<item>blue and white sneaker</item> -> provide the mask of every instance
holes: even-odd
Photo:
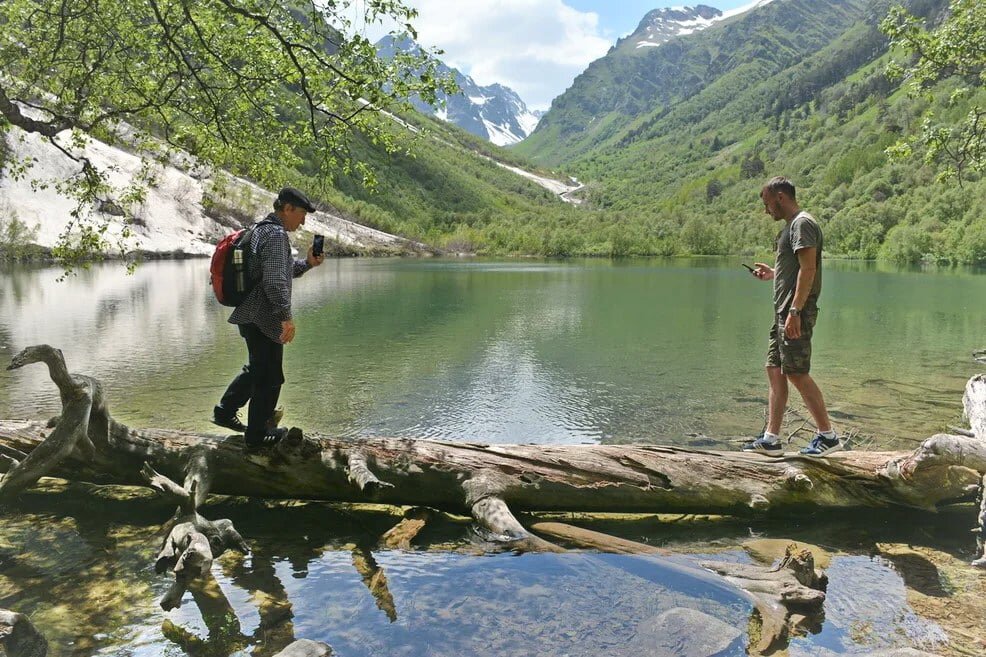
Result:
[[[829,453],[843,449],[843,445],[837,436],[833,439],[829,439],[817,433],[808,446],[800,450],[800,454],[810,456],[823,456]]]
[[[774,442],[766,440],[762,435],[754,440],[743,445],[741,449],[745,452],[755,452],[764,454],[775,457],[783,456],[783,448],[780,442]]]

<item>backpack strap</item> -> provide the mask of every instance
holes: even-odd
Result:
[[[243,247],[245,252],[251,252],[247,254],[252,256],[252,252],[250,248],[253,235],[257,229],[263,225],[280,225],[266,218],[255,223],[244,231],[244,234],[242,238]]]
[[[252,239],[256,230],[261,226],[265,224],[272,225],[279,225],[277,223],[265,218],[243,230],[240,236],[236,241],[233,248],[241,251],[243,255],[243,265],[247,279],[254,283],[260,280],[254,278],[251,273],[251,268],[250,261],[256,254],[251,250]]]

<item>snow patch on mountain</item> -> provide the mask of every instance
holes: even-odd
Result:
[[[438,106],[431,106],[415,96],[410,101],[418,111],[457,125],[469,132],[501,146],[517,143],[531,134],[544,112],[529,110],[524,102],[515,91],[501,84],[482,86],[456,69],[440,64],[438,72],[443,75],[452,75],[459,87],[461,93],[454,95],[438,94]],[[400,52],[414,52],[421,49],[411,38],[396,39],[388,34],[375,45],[382,58],[389,58]]]
[[[638,48],[658,47],[675,37],[691,34],[733,17],[756,9],[768,4],[774,0],[755,0],[746,5],[724,12],[716,8],[705,5],[698,5],[694,7],[680,6],[653,10],[646,15],[634,32],[621,42],[628,41]]]
[[[543,113],[539,112],[536,113],[528,112],[517,117],[520,126],[525,136],[531,134],[538,124]]]
[[[756,9],[771,3],[774,0],[754,0],[754,1],[746,5],[724,12],[721,19],[722,20]]]

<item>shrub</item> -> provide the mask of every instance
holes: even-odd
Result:
[[[907,264],[919,262],[932,251],[933,241],[931,234],[915,226],[899,225],[890,229],[883,244],[880,248],[879,259],[903,264]]]
[[[986,218],[973,223],[966,228],[956,250],[958,261],[963,263],[977,265],[986,265]]]
[[[681,232],[681,243],[690,253],[698,255],[716,255],[724,253],[724,240],[718,226],[705,219],[694,217],[686,222]]]
[[[20,219],[7,203],[3,203],[0,207],[0,258],[22,259],[34,256],[38,254],[39,249],[35,242],[39,228],[38,226],[30,227]]]

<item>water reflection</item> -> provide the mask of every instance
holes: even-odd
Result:
[[[169,514],[153,500],[93,499],[70,489],[63,496],[29,496],[22,511],[0,515],[0,606],[27,613],[50,640],[53,655],[272,655],[298,637],[324,641],[346,656],[413,655],[505,657],[515,655],[648,655],[659,657],[698,653],[723,657],[745,655],[751,605],[721,579],[690,576],[659,558],[586,553],[470,556],[465,550],[474,536],[463,523],[437,521],[415,542],[428,551],[388,551],[371,547],[399,517],[384,509],[354,512],[339,506],[297,503],[270,505],[232,500],[205,508],[208,516],[230,516],[252,544],[252,555],[226,554],[214,564],[211,578],[190,589],[179,609],[164,613],[153,601],[168,587],[167,578],[155,576],[150,567],[160,535],[150,516]],[[938,537],[934,544],[916,540],[920,533],[890,517],[886,525],[861,518],[824,521],[817,530],[760,524],[758,533],[783,539],[811,540],[822,532],[830,538],[829,587],[823,618],[789,645],[789,655],[843,655],[889,647],[941,648],[947,638],[940,627],[915,613],[909,603],[913,560],[880,538],[942,555],[966,540],[954,522],[927,523],[925,529]],[[651,519],[591,521],[588,526],[633,539],[662,543],[692,561],[708,558],[750,562],[752,554],[740,549],[750,529],[740,522],[676,523]],[[947,598],[954,594],[944,589],[936,593]],[[103,521],[82,520],[99,514]]]
[[[550,262],[334,260],[305,276],[295,286],[298,338],[286,351],[288,382],[282,394],[289,423],[341,436],[392,435],[492,442],[665,442],[727,448],[726,436],[747,435],[761,428],[766,389],[762,369],[770,313],[769,290],[727,259]],[[229,312],[210,299],[204,260],[146,263],[130,278],[115,263],[96,267],[60,284],[53,269],[5,269],[0,277],[0,359],[31,343],[46,342],[62,348],[72,369],[102,378],[114,413],[129,424],[208,431],[211,407],[246,356],[242,342],[225,320]],[[876,445],[907,447],[958,419],[964,381],[978,369],[967,355],[980,346],[986,310],[970,302],[986,293],[986,277],[968,272],[928,273],[886,270],[865,264],[832,262],[827,267],[813,371],[840,426],[876,436]],[[41,367],[0,374],[0,416],[41,417],[58,412],[57,396]]]

